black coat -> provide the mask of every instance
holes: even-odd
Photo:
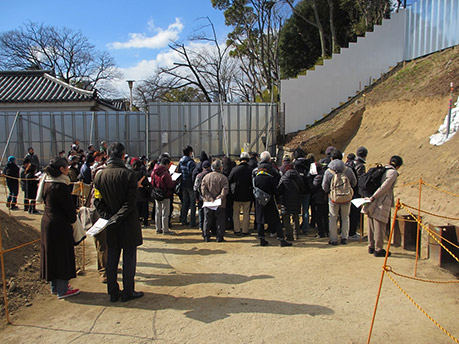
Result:
[[[303,188],[303,180],[295,169],[290,169],[285,172],[282,176],[278,185],[278,191],[281,198],[281,209],[283,214],[299,214],[301,211],[301,199],[300,192]]]
[[[232,169],[231,173],[229,174],[229,178],[230,191],[232,194],[232,200],[239,202],[247,202],[253,200],[252,174],[252,170],[247,162],[241,162],[239,165]]]
[[[27,173],[26,176],[26,182],[25,197],[31,200],[35,199],[37,195],[38,185],[38,180],[36,176],[32,173]]]
[[[95,205],[98,212],[102,218],[109,219],[112,225],[108,226],[106,230],[108,247],[130,247],[142,245],[142,235],[136,203],[137,195],[137,181],[134,172],[126,167],[121,159],[109,159],[106,168],[100,170],[96,175],[94,179],[95,195]]]
[[[313,184],[313,194],[314,200],[316,204],[327,204],[328,202],[328,195],[322,188],[322,184],[324,173],[322,170],[319,174],[314,177]]]
[[[11,178],[6,178],[6,182],[9,188],[10,187],[18,187],[19,183],[19,167],[15,164],[17,163],[8,162],[5,167],[2,173],[6,176],[13,177]]]
[[[136,181],[141,181],[139,180],[143,178],[141,177],[145,177],[141,184],[143,186],[137,189],[137,202],[148,202],[150,199],[151,185],[148,180],[146,173],[147,172],[142,169],[138,169],[140,170],[133,170],[134,173],[136,178]]]
[[[255,201],[256,211],[256,219],[257,223],[272,223],[279,220],[279,214],[276,203],[275,199],[275,195],[277,195],[278,191],[276,178],[270,175],[266,174],[257,174],[255,177],[255,186],[261,189],[272,196],[269,202],[264,206]]]
[[[44,212],[41,223],[41,264],[40,277],[50,282],[57,279],[68,280],[76,277],[73,231],[71,224],[76,221],[76,212],[75,205],[71,196],[70,189],[67,184],[55,182],[45,182],[43,193],[43,198],[45,205]]]

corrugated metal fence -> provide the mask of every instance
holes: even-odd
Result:
[[[459,0],[419,0],[407,8],[406,13],[406,32],[405,39],[404,60],[410,60],[419,57],[459,44]]]
[[[272,147],[277,125],[277,105],[250,103],[233,104],[203,103],[153,103],[149,105],[150,113],[134,112],[0,112],[0,153],[6,157],[13,154],[21,162],[29,147],[33,147],[42,164],[45,164],[63,149],[67,154],[75,138],[80,141],[80,148],[85,150],[90,143],[98,147],[101,141],[113,142],[118,141],[126,145],[127,151],[131,156],[148,155],[152,158],[157,158],[160,153],[167,151],[175,158],[182,156],[182,148],[189,143],[197,153],[203,149],[209,154],[220,157],[228,152],[232,155],[240,155],[241,149],[261,151],[265,149],[265,143]],[[2,164],[7,163],[4,158]]]

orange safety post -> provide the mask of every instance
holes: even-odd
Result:
[[[384,277],[386,269],[388,257],[390,250],[391,242],[395,225],[397,217],[398,210],[401,208],[400,199],[397,199],[397,200],[394,217],[388,241],[386,254],[383,265],[382,270],[380,282],[378,291],[374,310],[371,324],[368,338],[367,343],[368,344],[370,343],[371,336],[374,323],[377,309],[383,282]]]
[[[421,203],[422,183],[422,177],[420,177],[419,182],[419,190],[418,209],[418,216],[417,229],[416,248],[415,266],[414,273],[414,277],[416,277],[417,273],[417,267],[419,256],[419,250],[420,230],[420,225],[421,219],[420,215],[421,209]]]
[[[83,265],[82,267],[84,273],[85,271],[85,240],[83,240]]]
[[[0,229],[0,258],[2,274],[3,288],[4,299],[5,311],[7,322],[7,323],[11,324],[8,308],[8,302],[6,286],[6,278],[4,264],[4,253],[2,243],[1,227]]]

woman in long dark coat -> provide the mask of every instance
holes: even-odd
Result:
[[[45,206],[41,224],[41,278],[51,282],[51,291],[61,299],[78,294],[80,290],[69,288],[69,280],[76,277],[76,272],[72,223],[76,222],[76,212],[75,205],[71,196],[70,180],[67,175],[69,169],[67,160],[64,158],[57,158],[50,163],[44,170],[46,174],[45,178],[40,185],[38,199],[43,199]]]

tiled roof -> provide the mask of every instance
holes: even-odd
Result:
[[[31,71],[10,71],[0,72],[0,103],[31,102],[68,102],[89,101],[97,99],[96,94],[93,92],[79,89],[59,80],[50,74],[51,72],[40,70],[33,70]]]

